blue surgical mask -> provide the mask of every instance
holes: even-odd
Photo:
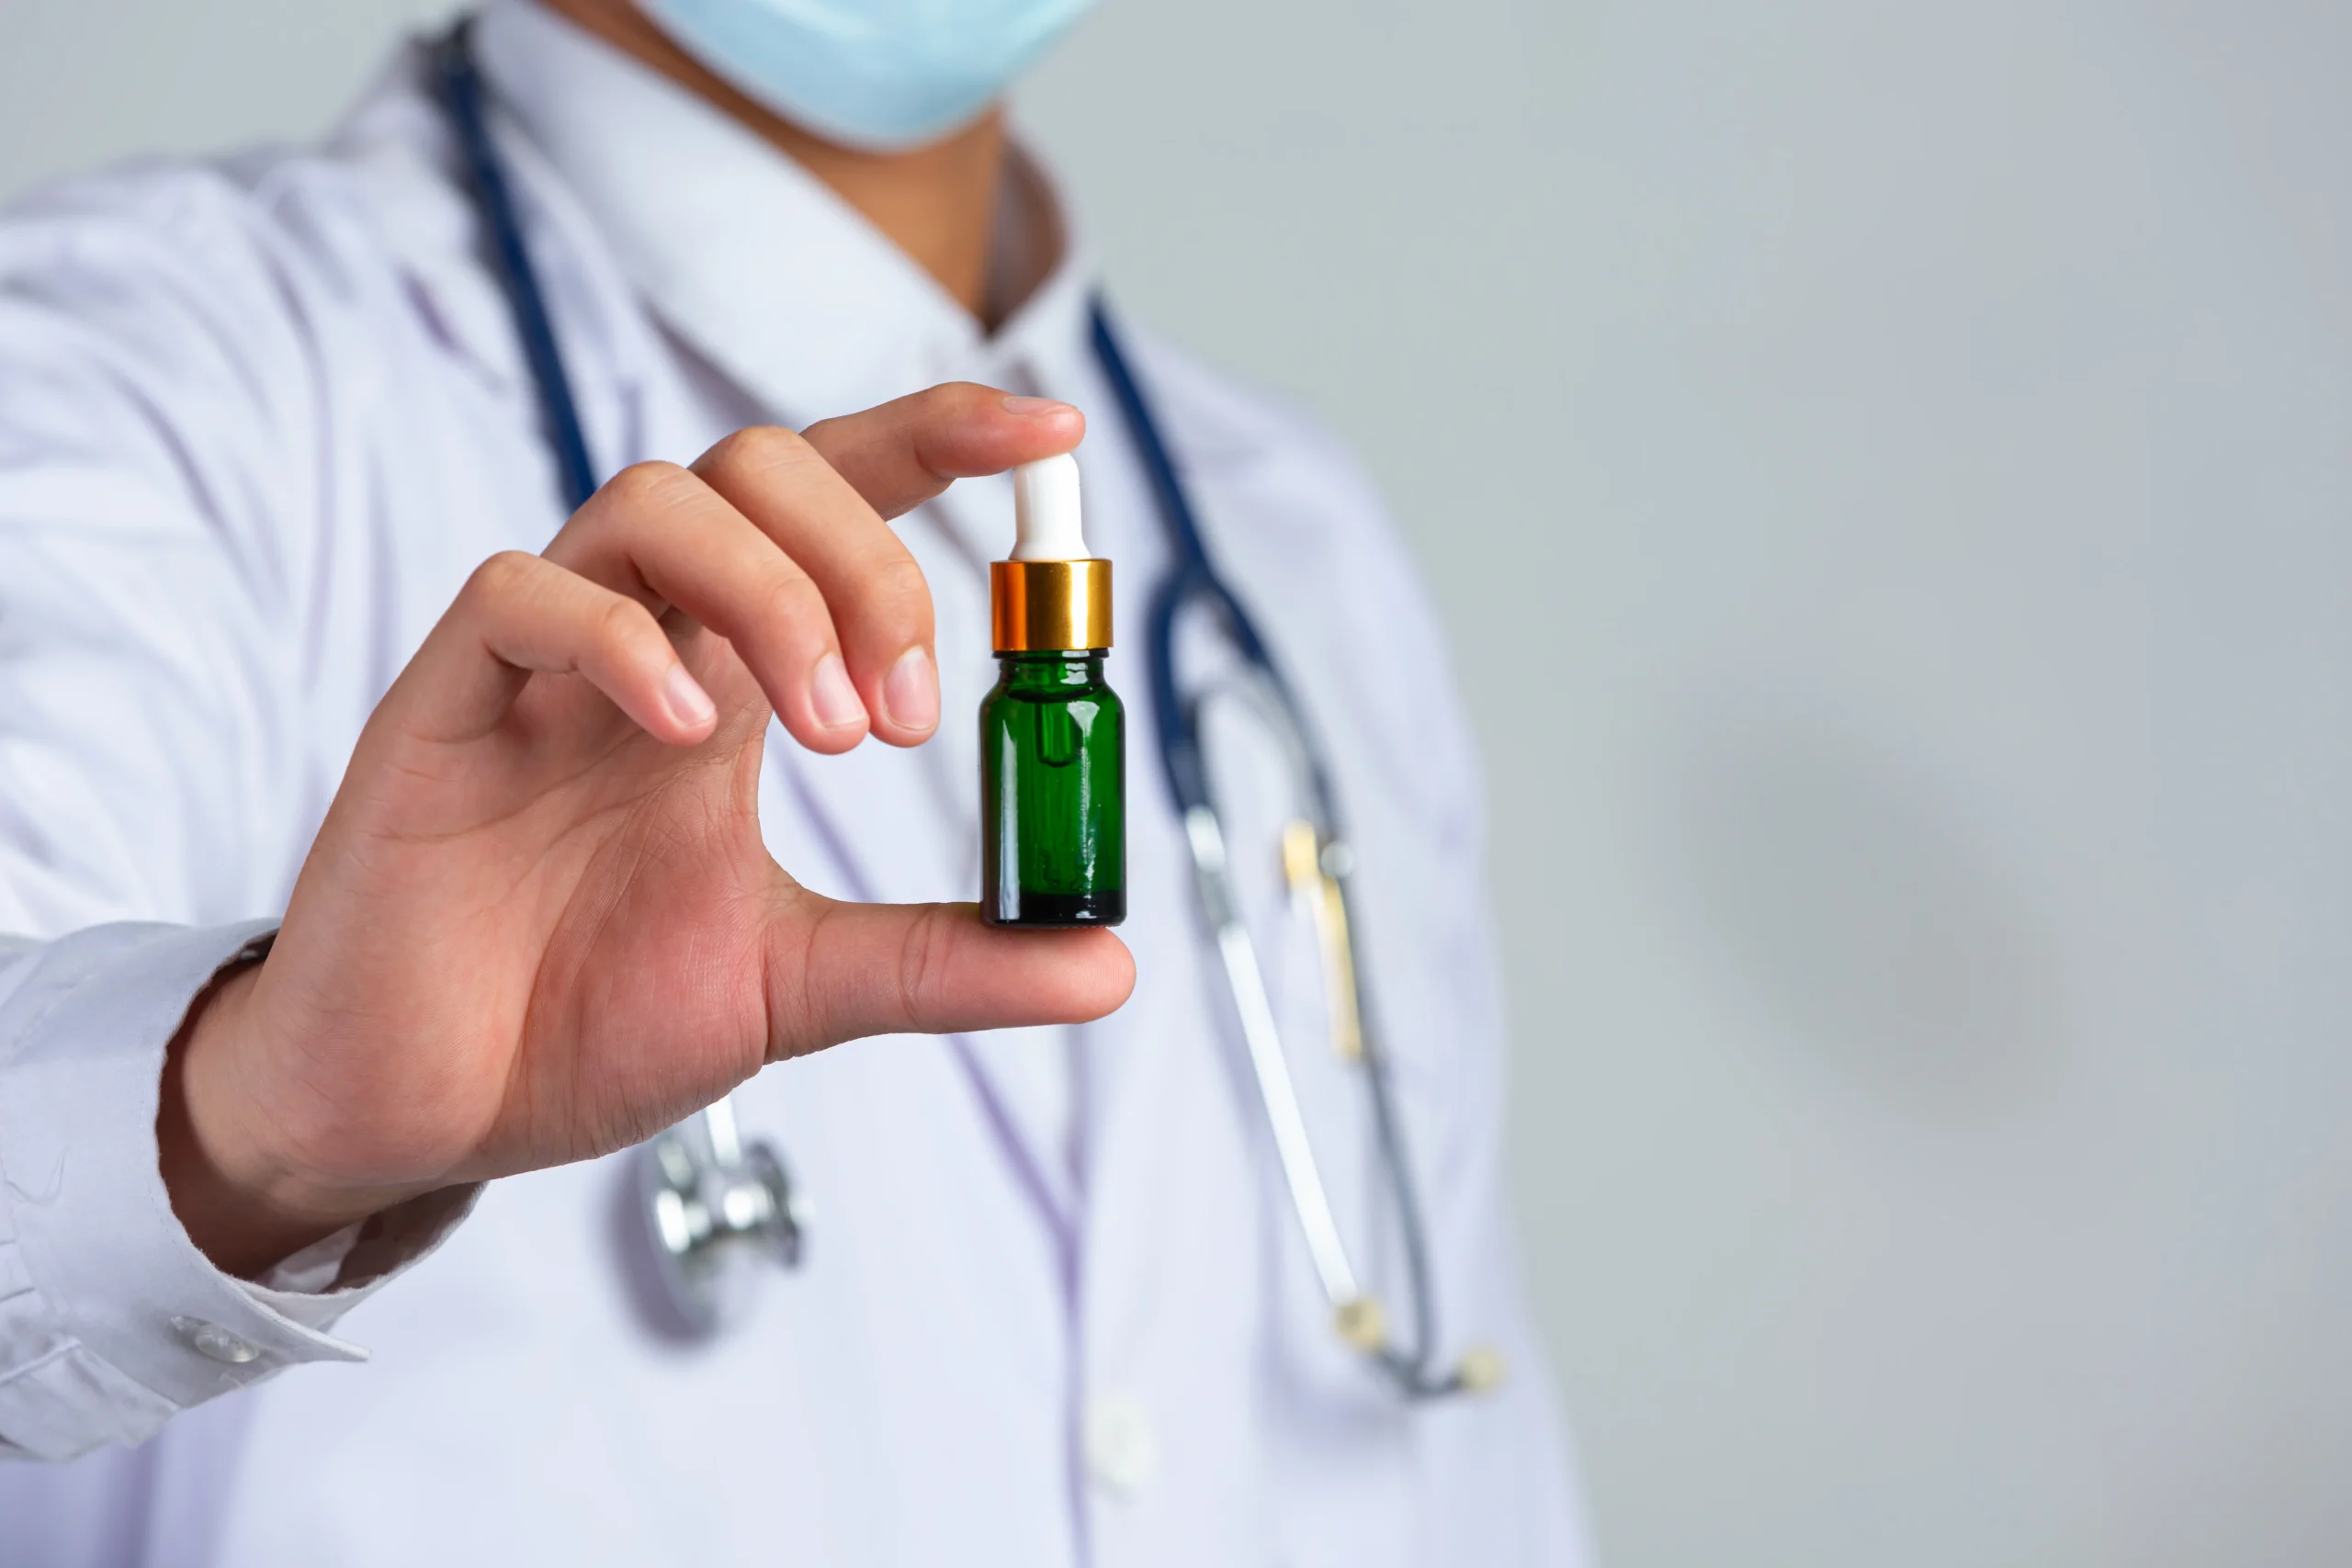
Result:
[[[899,151],[927,143],[972,120],[1073,24],[1092,0],[637,0],[638,5],[679,44],[746,94],[798,125],[846,144],[878,151]]]

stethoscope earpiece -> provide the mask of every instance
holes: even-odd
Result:
[[[1454,1380],[1458,1387],[1466,1393],[1476,1394],[1490,1392],[1501,1385],[1507,1374],[1507,1365],[1500,1353],[1490,1347],[1474,1346],[1465,1351],[1455,1367]]]

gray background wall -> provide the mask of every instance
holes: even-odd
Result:
[[[1121,296],[1178,341],[1316,406],[1365,453],[1431,574],[1490,758],[1498,888],[1518,1031],[1515,1167],[1530,1261],[1611,1562],[1636,1565],[2298,1564],[2352,1560],[2352,1161],[2343,1129],[2352,1080],[2352,723],[2347,723],[2352,477],[2352,10],[2320,3],[1788,0],[1772,8],[1677,0],[1111,0],[1024,95],[1025,118],[1070,174]],[[202,146],[321,126],[425,0],[9,0],[0,11],[0,189],[138,148]]]

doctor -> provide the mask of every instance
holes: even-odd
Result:
[[[1146,341],[1135,354],[1214,553],[1311,713],[1353,829],[1361,962],[1375,981],[1398,1116],[1425,1214],[1440,1347],[1495,1346],[1509,1374],[1481,1394],[1409,1401],[1331,1331],[1193,898],[1184,836],[1148,754],[1129,757],[1129,919],[1123,931],[996,932],[976,919],[976,704],[992,678],[985,568],[1009,543],[1008,467],[1078,447],[1094,547],[1121,571],[1124,650],[1176,558],[1088,323],[1092,269],[1047,175],[1006,137],[999,96],[1083,6],[1079,1],[492,0],[469,35],[495,150],[602,488],[567,518],[564,462],[425,49],[411,49],[323,149],[122,172],[48,191],[0,220],[0,1511],[6,1563],[1577,1563],[1583,1540],[1544,1371],[1514,1275],[1498,1154],[1503,1037],[1482,908],[1476,768],[1429,613],[1363,479],[1311,426]],[[775,1142],[811,1200],[808,1255],[722,1337],[681,1337],[648,1292],[628,1147],[732,1089],[745,1136]],[[1239,723],[1212,736],[1237,883],[1340,1228],[1374,1277],[1399,1267],[1363,1098],[1324,1037],[1318,952],[1283,885],[1283,758]],[[1145,738],[1148,687],[1128,650],[1111,664]]]

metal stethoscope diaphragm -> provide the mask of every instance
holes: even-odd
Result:
[[[764,1141],[742,1143],[731,1095],[655,1136],[637,1151],[638,1196],[657,1274],[668,1303],[683,1325],[697,1335],[709,1335],[744,1316],[758,1276],[769,1266],[795,1267],[802,1257],[805,1209],[774,1145]]]

